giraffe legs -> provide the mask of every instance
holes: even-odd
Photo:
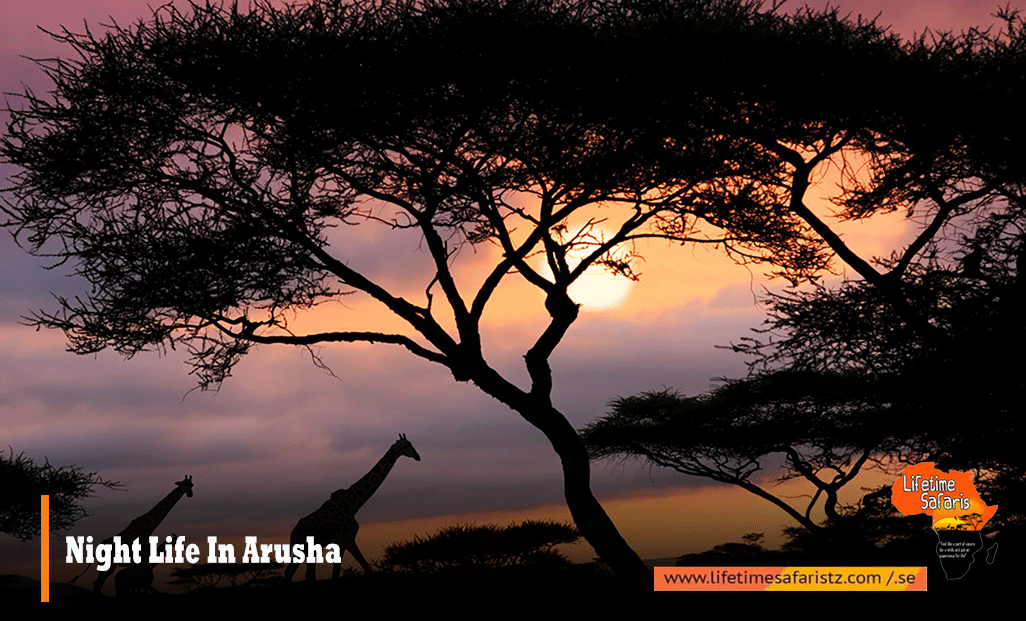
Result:
[[[365,573],[371,573],[371,568],[361,553],[355,541],[356,536],[359,530],[359,524],[353,517],[349,517],[343,521],[339,535],[338,544],[342,555],[348,550],[365,571]],[[333,568],[332,578],[336,579],[340,576],[341,564],[337,563]]]
[[[339,544],[343,555],[347,549],[367,574],[372,573],[373,570],[360,551],[354,541]],[[333,565],[332,574],[332,579],[339,579],[341,572],[341,563],[337,563]]]
[[[101,593],[105,582],[114,572],[117,568],[117,565],[113,565],[106,571],[99,572],[97,579],[93,582],[93,589],[95,593]]]
[[[118,566],[112,562],[106,571],[101,571],[97,568],[98,575],[93,584],[94,593],[101,594],[105,581],[117,570]],[[111,538],[106,539],[99,545],[113,544],[114,540],[112,536]]]
[[[286,566],[284,574],[284,578],[286,582],[291,582],[293,576],[298,569],[300,563],[291,563]]]
[[[337,534],[336,542],[342,556],[348,550],[359,565],[363,568],[364,572],[368,574],[374,571],[359,549],[355,541],[355,536],[359,529],[359,525],[354,519],[346,520],[341,532]],[[291,582],[301,563],[292,562],[286,566],[284,572],[284,582]],[[316,580],[317,563],[307,562],[305,572],[306,580]],[[340,579],[341,571],[341,563],[334,563],[332,569],[332,579]],[[302,538],[303,534],[297,535],[294,530],[291,540],[293,545]],[[324,541],[320,537],[316,541]]]
[[[339,548],[342,555],[348,550],[354,558],[363,569],[365,573],[372,573],[372,569],[360,551],[356,543],[355,538],[359,530],[359,525],[354,518],[349,518],[344,521],[339,535],[338,542]],[[339,579],[341,571],[341,563],[337,563],[333,565],[332,575],[332,579]]]
[[[301,563],[291,563],[286,566],[284,573],[284,582],[291,582],[294,575],[298,570]],[[306,563],[306,570],[305,574],[306,580],[315,580],[316,563]]]
[[[306,538],[312,536],[316,542],[320,543],[321,537],[311,523],[311,516],[306,516],[300,520],[294,528],[290,535],[290,551],[296,544],[306,544]],[[302,563],[293,562],[287,565],[284,572],[284,578],[286,582],[290,582]],[[316,564],[307,562],[305,574],[307,580],[315,580]]]
[[[350,543],[350,547],[348,549],[353,556],[367,574],[372,573],[372,569],[361,553],[356,544],[355,540]]]

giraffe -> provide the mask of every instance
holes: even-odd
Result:
[[[182,481],[176,483],[176,488],[167,495],[148,512],[136,518],[122,531],[118,535],[123,543],[131,544],[136,538],[141,538],[143,545],[147,545],[147,539],[167,515],[183,495],[193,496],[193,484],[190,476],[186,476]],[[93,586],[94,592],[100,593],[105,582],[118,567],[112,563],[107,571],[100,572]],[[113,536],[101,542],[105,544],[113,543]]]
[[[291,532],[290,545],[305,544],[307,536],[312,536],[317,544],[324,546],[331,543],[338,544],[342,555],[347,549],[367,574],[373,571],[358,548],[355,541],[359,526],[354,516],[380,486],[400,456],[406,456],[420,462],[420,456],[402,433],[398,439],[368,473],[350,487],[337,490],[314,512],[302,518]],[[285,581],[290,581],[301,563],[292,563],[285,568]],[[306,580],[315,580],[316,563],[307,563]],[[331,577],[338,579],[342,565],[335,563]]]

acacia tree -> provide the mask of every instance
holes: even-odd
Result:
[[[978,490],[990,503],[1007,503],[999,529],[1019,528],[1021,512],[1015,510],[1024,485],[1020,438],[1023,376],[1008,351],[1020,352],[1026,339],[1022,316],[1026,295],[1026,221],[1016,206],[1009,204],[975,219],[979,226],[950,249],[937,242],[923,258],[910,264],[902,284],[903,303],[925,322],[908,325],[885,291],[864,281],[847,281],[838,286],[768,295],[770,316],[760,335],[733,347],[752,356],[753,374],[693,398],[665,390],[613,400],[609,414],[581,431],[594,458],[631,456],[688,474],[739,486],[776,504],[808,531],[787,530],[797,548],[812,535],[833,539],[878,537],[881,544],[897,538],[888,486],[868,495],[856,507],[839,505],[837,492],[869,465],[894,474],[902,465],[932,460],[944,468],[973,469]],[[805,479],[815,491],[801,511],[753,479],[780,464],[783,479]],[[818,525],[810,513],[820,499],[827,521]]]
[[[916,460],[926,454],[895,417],[895,408],[888,391],[859,375],[791,370],[784,370],[727,382],[706,394],[688,397],[668,389],[612,400],[609,413],[582,429],[582,437],[594,460],[611,457],[639,459],[689,475],[738,486],[772,503],[813,534],[827,534],[812,511],[821,509],[830,525],[839,526],[852,511],[839,500],[839,492],[867,467],[887,469],[894,464]],[[808,483],[813,491],[800,508],[771,490],[775,483],[797,479]],[[763,482],[758,479],[775,471],[781,474]]]
[[[480,526],[456,525],[440,529],[435,534],[425,537],[415,536],[412,540],[390,544],[386,549],[380,565],[385,571],[430,573],[459,568],[494,568],[518,566],[553,567],[567,567],[569,560],[554,548],[561,544],[572,544],[580,538],[580,533],[572,526],[556,522],[529,520],[504,527],[490,524]]]
[[[97,486],[118,489],[122,487],[119,482],[104,479],[94,472],[86,473],[78,466],[66,466],[54,467],[47,459],[40,465],[23,453],[15,455],[12,448],[7,455],[0,454],[0,533],[6,533],[25,542],[40,534],[40,495],[50,495],[50,528],[55,531],[66,531],[88,514],[79,503],[84,498],[91,496]]]
[[[1013,146],[1026,137],[1026,125],[1015,111],[1023,99],[1026,70],[1026,23],[1018,12],[1005,9],[998,13],[1005,25],[995,32],[972,30],[957,36],[945,34],[929,44],[923,39],[911,47],[913,54],[930,56],[946,79],[950,100],[931,108],[915,123],[896,124],[887,130],[888,140],[871,153],[881,161],[891,157],[897,164],[887,173],[880,172],[873,188],[861,200],[899,207],[933,205],[937,216],[927,222],[910,248],[919,250],[877,259],[884,281],[868,278],[769,296],[770,317],[760,335],[734,347],[749,356],[755,371],[786,368],[817,372],[844,372],[858,377],[892,405],[894,415],[889,425],[900,428],[903,440],[942,468],[975,469],[977,488],[984,497],[1008,503],[1003,515],[1013,527],[1022,513],[1013,509],[1026,485],[1020,447],[1022,398],[1026,385],[1016,360],[1026,345],[1026,327],[1021,320],[1026,304],[1026,175]]]
[[[809,159],[791,145],[764,143],[789,163],[791,205],[854,274],[840,285],[768,295],[771,316],[761,334],[732,347],[752,357],[752,374],[699,397],[686,398],[669,390],[616,399],[609,415],[583,431],[595,457],[632,455],[693,475],[738,485],[777,504],[812,534],[825,530],[810,518],[811,507],[822,496],[829,526],[883,515],[875,492],[859,507],[839,508],[835,492],[870,460],[932,460],[980,472],[980,490],[1000,491],[1003,497],[1020,498],[1023,481],[1019,446],[1022,375],[1007,353],[1022,351],[1026,338],[1021,319],[1026,295],[1026,223],[1022,168],[1013,150],[1026,128],[1017,113],[1026,72],[1026,29],[1019,13],[1004,9],[1002,30],[928,34],[903,46],[906,61],[920,64],[922,71],[908,73],[908,89],[896,89],[872,111],[876,118],[839,115],[827,119],[819,129],[839,148],[827,157],[840,163],[842,180],[834,199],[842,216],[853,219],[900,208],[918,225],[911,242],[884,257],[863,258],[805,207]],[[784,454],[784,478],[805,478],[817,491],[802,513],[751,481],[773,453]],[[738,133],[746,139],[759,140],[759,133]],[[865,162],[861,172],[849,162]]]
[[[841,77],[897,81],[923,63],[875,25],[807,11],[789,18],[749,0],[679,0],[674,2],[386,1],[316,1],[282,8],[257,3],[252,10],[193,4],[184,12],[169,5],[131,28],[113,27],[102,35],[57,33],[79,58],[42,62],[55,87],[51,99],[25,93],[0,147],[0,158],[21,168],[5,195],[8,223],[31,252],[69,262],[92,286],[85,298],[61,299],[59,311],[36,314],[37,325],[63,329],[77,354],[111,348],[127,356],[152,348],[185,347],[202,388],[217,386],[253,345],[358,342],[396,345],[480,387],[543,432],[561,459],[567,504],[581,533],[616,571],[647,584],[647,570],[615,529],[590,490],[588,455],[576,432],[553,403],[550,356],[579,314],[567,288],[593,265],[631,276],[631,242],[645,237],[717,245],[740,260],[769,262],[794,282],[809,278],[827,265],[826,246],[851,263],[842,241],[804,202],[816,169],[847,151],[876,143],[865,119],[896,115],[870,93],[830,98],[814,85]],[[549,321],[523,356],[530,385],[519,387],[488,365],[480,338],[484,313],[501,281],[519,278],[541,291]],[[354,225],[418,232],[432,273],[421,300],[407,299],[349,264],[344,239]],[[343,325],[339,330],[296,335],[287,324],[291,314],[354,291],[368,296],[405,323],[408,332],[381,332]],[[462,246],[489,243],[500,253],[483,281],[469,287],[453,269]],[[659,58],[694,68],[679,87],[651,94]],[[811,72],[780,72],[773,57],[803,57]],[[518,46],[494,45],[496,31]],[[540,256],[549,274],[533,265]],[[798,87],[820,94],[800,97]]]
[[[755,338],[736,347],[752,356],[757,368],[797,368],[817,372],[843,369],[888,403],[892,413],[886,423],[889,432],[916,449],[917,461],[934,461],[942,469],[974,470],[976,490],[992,504],[1001,502],[1003,526],[1022,524],[1016,507],[1026,484],[1019,438],[1022,432],[1021,403],[1026,386],[1016,358],[1026,343],[1026,328],[1021,320],[1026,303],[1026,219],[1019,209],[1011,207],[987,214],[981,226],[946,253],[936,252],[912,267],[903,287],[910,304],[931,326],[931,332],[912,330],[902,324],[894,308],[879,291],[863,282],[847,282],[840,286],[771,297],[768,327],[778,339]]]

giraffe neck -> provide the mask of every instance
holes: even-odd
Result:
[[[162,521],[176,504],[184,495],[185,491],[182,487],[178,486],[149,511],[131,522],[129,526],[120,534],[123,536],[129,536],[133,538],[151,535],[156,528]]]
[[[349,488],[347,496],[348,503],[355,511],[364,505],[381,485],[396,462],[399,456],[399,452],[390,448],[386,453],[367,474]]]

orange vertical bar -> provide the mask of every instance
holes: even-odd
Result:
[[[41,602],[49,602],[49,549],[50,545],[49,536],[49,495],[41,495],[41,534],[40,538],[41,542]]]

